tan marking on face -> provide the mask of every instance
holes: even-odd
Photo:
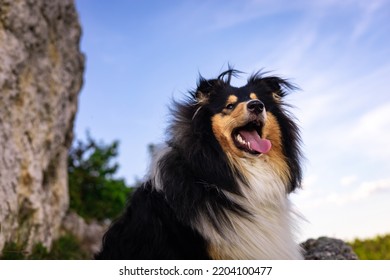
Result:
[[[283,153],[282,140],[280,127],[276,118],[271,112],[267,112],[267,120],[263,128],[263,137],[271,141],[272,145],[271,150],[267,154],[267,160],[273,165],[275,170],[285,183],[287,183],[290,177],[287,164],[286,159]]]
[[[233,104],[237,102],[238,98],[238,97],[234,95],[230,95],[227,100],[227,101],[226,105],[231,104]]]
[[[254,93],[250,93],[250,98],[253,99],[258,99],[257,95]]]
[[[247,121],[247,114],[246,103],[239,103],[230,114],[217,114],[212,117],[212,127],[214,134],[221,146],[225,153],[229,154],[233,153],[237,156],[242,157],[244,156],[244,152],[237,148],[234,143],[232,137],[232,133],[235,128],[245,125]]]
[[[228,158],[230,163],[241,171],[245,176],[246,168],[242,166],[242,162],[238,158],[247,158],[255,164],[259,160],[268,162],[275,168],[273,168],[286,184],[288,181],[290,176],[283,151],[282,143],[281,132],[277,119],[272,113],[266,112],[265,122],[263,127],[262,138],[265,138],[271,141],[272,146],[270,151],[266,154],[262,154],[256,157],[248,154],[242,150],[236,147],[232,138],[232,133],[235,128],[240,127],[246,124],[248,120],[248,115],[246,103],[244,102],[238,104],[234,110],[229,114],[217,114],[212,117],[212,128],[215,136]]]

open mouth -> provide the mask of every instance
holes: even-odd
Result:
[[[262,131],[262,125],[255,121],[252,121],[245,125],[245,126],[234,129],[232,136],[234,142],[237,148],[251,154],[256,155],[264,154],[268,153],[271,148],[271,142],[267,139],[261,137]]]

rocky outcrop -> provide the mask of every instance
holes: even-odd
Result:
[[[100,250],[102,242],[102,238],[110,223],[109,220],[102,222],[93,221],[87,222],[77,214],[73,212],[69,212],[65,217],[62,224],[61,233],[64,235],[69,233],[76,237],[79,241],[82,247],[80,249],[87,253],[91,257]]]
[[[68,207],[67,168],[67,153],[73,137],[73,122],[77,108],[77,100],[82,81],[84,58],[79,49],[79,43],[81,31],[73,0],[25,0],[21,1],[7,0],[0,0],[0,252],[6,242],[15,242],[26,245],[27,251],[36,243],[40,243],[49,248],[53,239],[58,236],[61,223]]]
[[[305,251],[304,256],[306,260],[357,260],[358,258],[350,246],[341,240],[327,237],[321,237],[317,239],[309,239],[303,243],[301,245]]]

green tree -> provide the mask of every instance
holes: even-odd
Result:
[[[87,139],[86,143],[79,141],[70,149],[68,160],[69,192],[70,190],[70,208],[83,217],[88,220],[93,219],[103,220],[108,218],[112,219],[118,216],[124,209],[127,199],[131,192],[132,188],[128,187],[123,179],[114,178],[119,166],[114,160],[118,154],[119,141],[115,141],[111,144],[98,143],[87,134]]]

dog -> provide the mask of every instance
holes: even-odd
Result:
[[[115,221],[104,235],[102,247],[95,259],[302,259],[302,252],[295,239],[296,215],[288,198],[289,193],[300,187],[302,175],[301,164],[302,159],[299,130],[294,118],[286,109],[284,98],[295,87],[286,80],[276,76],[266,76],[260,72],[251,75],[244,87],[231,86],[231,78],[240,75],[239,71],[230,68],[214,79],[206,79],[200,76],[196,90],[191,91],[184,101],[174,101],[171,108],[172,118],[167,130],[166,146],[155,156],[145,181],[133,194],[122,216]]]

